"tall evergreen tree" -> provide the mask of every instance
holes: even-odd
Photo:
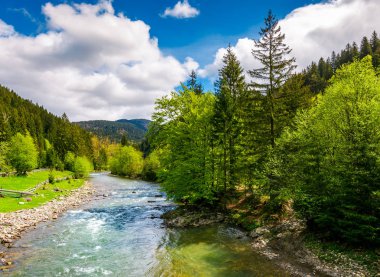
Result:
[[[375,30],[372,34],[370,42],[371,46],[373,59],[372,58],[373,65],[376,69],[380,64],[380,41],[376,32]]]
[[[380,41],[379,39],[376,31],[375,30],[372,34],[370,41],[371,47],[373,53],[377,51],[376,50],[380,47]]]
[[[361,59],[368,55],[372,55],[372,51],[371,46],[367,37],[366,36],[362,39],[361,43],[360,52],[360,57]]]
[[[219,70],[219,78],[216,83],[216,97],[214,123],[215,135],[217,139],[217,143],[222,150],[221,178],[223,181],[224,188],[226,191],[230,184],[236,182],[236,175],[237,155],[236,150],[239,136],[241,133],[241,105],[243,101],[246,90],[246,85],[242,67],[236,56],[233,52],[230,46],[229,46],[226,53],[223,58],[223,62],[224,66]]]
[[[259,40],[255,40],[255,47],[252,51],[253,56],[262,64],[261,68],[250,70],[249,72],[254,80],[252,84],[253,88],[261,92],[265,95],[269,109],[270,133],[270,143],[274,148],[276,135],[275,132],[275,127],[276,121],[275,110],[276,94],[283,83],[289,78],[296,67],[294,58],[288,58],[292,50],[284,43],[285,35],[281,33],[281,28],[278,24],[278,21],[270,10],[266,19],[265,17],[265,26],[261,29],[260,34],[261,38]]]
[[[187,84],[188,89],[195,92],[195,94],[199,94],[198,95],[203,93],[203,88],[202,84],[199,83],[197,74],[196,73],[194,70],[192,70],[189,76],[189,81],[188,79],[186,86]]]

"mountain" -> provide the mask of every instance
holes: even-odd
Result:
[[[115,142],[120,142],[123,135],[127,134],[128,139],[138,142],[142,141],[147,131],[148,126],[151,121],[144,119],[132,119],[130,120],[124,119],[114,121],[98,120],[76,122],[79,126],[88,131],[95,134],[100,137],[106,138],[106,137]]]

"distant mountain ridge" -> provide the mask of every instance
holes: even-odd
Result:
[[[99,120],[95,120],[75,122],[78,125],[84,129],[100,137],[104,138],[108,138],[112,141],[116,142],[120,142],[123,135],[127,133],[128,139],[138,142],[142,141],[147,131],[148,126],[151,121],[146,119],[120,119],[115,121]]]

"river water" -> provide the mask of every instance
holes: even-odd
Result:
[[[100,174],[93,174],[90,180],[99,191],[107,191],[109,197],[93,201],[76,210],[68,211],[57,220],[41,226],[23,237],[12,251],[15,258],[15,268],[6,276],[168,276],[287,276],[285,272],[265,258],[256,253],[250,248],[249,243],[238,231],[227,226],[219,225],[209,227],[175,230],[166,228],[160,216],[166,211],[174,208],[174,204],[167,200],[158,185],[142,181],[131,180]]]

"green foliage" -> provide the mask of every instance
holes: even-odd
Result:
[[[55,177],[53,171],[54,170],[50,170],[48,178],[49,183],[52,184],[55,182]]]
[[[26,174],[26,172],[36,168],[38,165],[38,152],[32,138],[29,134],[23,135],[18,133],[11,138],[10,143],[9,150],[7,153],[7,158],[10,164],[14,168],[15,168],[18,174]]]
[[[85,157],[76,157],[74,163],[74,167],[73,169],[75,178],[87,178],[93,169],[93,166],[91,162]]]
[[[144,161],[144,165],[142,173],[142,175],[145,180],[152,181],[156,181],[157,179],[157,174],[160,169],[160,162],[159,155],[160,157],[160,152],[159,150],[155,150],[147,157],[146,157]]]
[[[318,105],[306,112],[297,114],[295,129],[286,131],[278,142],[278,146],[270,163],[272,176],[271,184],[273,191],[287,190],[294,193],[297,207],[309,221],[311,227],[325,233],[331,237],[354,243],[380,244],[380,203],[377,194],[380,189],[380,119],[380,82],[372,66],[371,58],[367,57],[361,61],[357,61],[338,70],[324,96],[318,99]]]
[[[11,167],[7,159],[7,155],[9,150],[9,143],[7,142],[0,142],[0,172],[6,173],[10,172],[12,168]]]
[[[124,176],[135,178],[140,176],[142,172],[144,164],[144,159],[143,161],[142,153],[131,146],[124,146],[119,148],[115,154],[110,161],[110,165],[111,173],[119,175]]]
[[[185,88],[179,94],[173,93],[168,97],[157,100],[155,112],[153,116],[154,122],[150,129],[150,140],[156,149],[160,149],[160,169],[158,175],[159,179],[168,195],[176,200],[194,203],[198,201],[213,202],[215,190],[212,173],[212,151],[210,147],[212,132],[212,127],[209,123],[213,117],[213,111],[215,96],[210,93],[201,94],[197,94]]]
[[[69,151],[68,151],[65,156],[64,162],[64,166],[65,170],[74,171],[75,161],[75,157],[74,153],[73,153]]]

